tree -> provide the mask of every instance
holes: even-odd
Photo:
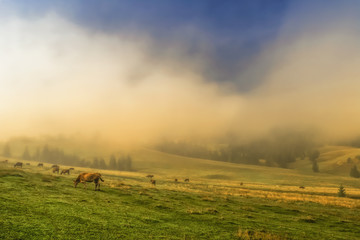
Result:
[[[107,166],[104,159],[102,158],[100,158],[99,163],[99,168],[102,169],[106,169],[107,167]]]
[[[37,148],[35,153],[33,157],[33,160],[38,161],[40,161],[40,157],[41,159],[40,154],[40,150],[41,149]]]
[[[132,167],[132,160],[131,156],[127,156],[126,163],[125,165],[127,166],[125,167],[127,171],[131,171]]]
[[[26,160],[30,160],[31,158],[27,145],[23,153],[22,158],[22,159]]]
[[[319,168],[316,160],[315,160],[313,161],[312,162],[312,168],[313,172],[319,172]]]
[[[342,184],[339,186],[338,195],[340,197],[345,197],[346,196],[346,192],[345,189]]]
[[[117,170],[117,164],[116,159],[114,155],[111,155],[109,164],[109,168],[113,170]]]
[[[3,155],[5,157],[11,157],[12,153],[11,155],[11,152],[9,144],[7,144],[4,146]]]
[[[99,168],[99,161],[97,157],[96,156],[93,160],[93,162],[91,166],[93,168]]]
[[[309,160],[313,162],[314,161],[320,156],[320,154],[318,150],[315,150],[311,152],[309,156]]]
[[[350,172],[350,176],[356,178],[360,178],[360,172],[358,170],[356,165],[355,165],[351,168]]]
[[[52,160],[50,152],[48,145],[45,145],[43,148],[43,149],[40,156],[40,160],[43,161],[50,161]]]
[[[119,157],[117,163],[117,170],[121,171],[124,170],[125,170],[124,162],[124,158],[123,157]]]

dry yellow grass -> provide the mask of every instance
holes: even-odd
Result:
[[[243,240],[284,240],[289,239],[285,236],[281,236],[277,234],[271,233],[265,231],[261,231],[245,230],[239,229],[236,236],[240,239]]]
[[[154,187],[145,176],[153,173],[157,182],[156,189],[164,189],[181,192],[190,192],[200,194],[204,201],[214,201],[214,196],[240,196],[269,199],[289,202],[296,201],[311,202],[325,205],[340,206],[350,208],[360,208],[360,182],[356,179],[348,177],[341,177],[328,174],[305,174],[296,170],[272,168],[268,167],[216,162],[208,160],[189,158],[160,153],[156,151],[144,150],[135,152],[134,157],[135,166],[143,164],[143,168],[135,172],[103,170],[76,167],[70,176],[63,176],[73,180],[79,172],[99,172],[105,176],[103,185],[114,188],[128,189],[136,185],[145,189]],[[344,151],[354,154],[359,150],[350,148],[345,149],[341,147],[335,148],[322,148],[322,158],[333,156],[344,156]],[[28,161],[23,161],[24,163],[28,162],[32,165],[23,168],[36,172],[52,174],[50,170],[51,164],[45,164],[45,168],[36,168],[38,162]],[[344,184],[348,198],[343,198],[336,197],[340,183]],[[12,167],[12,164],[18,159],[9,159],[8,167]],[[191,178],[189,183],[184,182],[184,178]],[[178,183],[174,182],[175,177],[179,179]],[[300,190],[301,185],[306,187]],[[61,166],[67,168],[72,166]]]

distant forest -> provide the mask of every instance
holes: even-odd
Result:
[[[271,137],[265,138],[242,144],[238,143],[223,144],[219,144],[218,147],[211,149],[204,145],[191,143],[184,141],[163,141],[155,146],[156,149],[163,152],[190,157],[200,158],[228,162],[249,164],[273,166],[287,168],[289,163],[293,162],[298,158],[303,159],[310,156],[315,152],[317,146],[312,138],[311,134],[296,133],[288,132],[276,132]]]
[[[52,148],[46,145],[41,148],[36,148],[35,153],[31,154],[28,147],[25,147],[24,151],[21,157],[24,160],[33,160],[35,161],[56,164],[73,166],[86,167],[101,169],[132,171],[132,159],[129,155],[116,158],[114,154],[110,156],[109,161],[105,161],[105,159],[101,157],[93,157],[92,161],[84,159],[79,156],[75,154],[69,154],[65,153],[63,149],[57,148]],[[2,154],[5,157],[12,157],[11,148],[10,144],[5,144]]]
[[[319,157],[318,147],[320,146],[319,141],[316,141],[316,134],[312,132],[274,130],[266,137],[244,143],[233,139],[225,139],[221,143],[213,144],[208,144],[196,143],[188,141],[175,141],[169,140],[160,142],[152,147],[160,151],[183,156],[235,163],[262,165],[287,168],[289,164],[296,161],[296,159],[308,159],[312,162],[314,173],[319,171],[316,159]],[[97,148],[87,141],[82,146],[68,138],[47,138],[45,142],[53,142],[52,146],[63,146],[67,151],[71,151],[65,145],[70,143],[75,146],[72,152],[77,150],[81,146],[82,151],[77,151],[80,154],[71,154],[58,147],[49,147],[49,145],[36,143],[36,139],[18,138],[1,144],[0,154],[5,157],[17,157],[26,160],[32,160],[49,163],[101,169],[118,170],[129,171],[133,170],[132,163],[132,157],[128,155],[115,154],[110,152],[104,153],[100,151],[91,151]],[[340,142],[334,144],[346,146],[360,147],[360,136],[351,140]],[[84,158],[80,152],[91,152],[92,158]],[[105,158],[100,155],[109,156]],[[15,155],[12,151],[14,147]]]

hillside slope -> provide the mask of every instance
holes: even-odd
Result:
[[[155,172],[156,186],[152,186],[144,176],[145,172],[124,172],[77,168],[68,176],[54,174],[49,171],[49,164],[40,169],[33,165],[25,165],[23,169],[15,169],[9,164],[0,163],[0,182],[2,189],[0,196],[0,239],[162,239],[345,239],[355,239],[360,234],[359,227],[360,192],[357,179],[320,174],[315,176],[299,174],[294,170],[266,168],[218,163],[188,158],[189,163],[181,170],[185,171],[187,167],[202,166],[205,170],[200,169],[189,183],[174,183],[165,172],[176,174],[168,162],[164,165],[157,163],[161,172]],[[90,184],[86,190],[81,186],[74,188],[72,181],[80,171],[88,171],[101,172],[105,181],[101,183],[101,191],[94,191],[94,184]],[[232,168],[231,176],[247,179],[243,186],[233,180],[221,180],[213,178],[218,173],[217,164],[223,175]],[[348,198],[337,198],[338,181],[343,181]],[[135,161],[141,164],[141,155],[152,156],[148,151],[141,151]],[[153,151],[153,157],[161,155],[164,161],[174,158]],[[299,181],[308,181],[305,189],[298,188]],[[249,182],[253,179],[257,181],[264,180],[263,184]],[[255,172],[265,175],[257,178]],[[282,185],[270,185],[271,181]],[[167,165],[168,169],[160,168]]]
[[[320,155],[318,159],[318,165],[321,173],[327,173],[342,176],[349,176],[350,170],[354,165],[360,166],[360,161],[358,156],[360,156],[360,148],[357,148],[345,146],[326,146],[319,148]],[[302,160],[297,160],[294,164],[290,165],[292,169],[296,169],[304,173],[308,172],[308,173],[312,172],[312,163],[307,159]]]

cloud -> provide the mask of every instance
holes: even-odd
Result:
[[[231,84],[208,81],[202,71],[207,63],[206,54],[192,54],[186,46],[173,41],[167,44],[157,42],[155,38],[140,32],[123,31],[116,33],[105,33],[86,29],[67,20],[58,15],[50,13],[43,17],[35,18],[9,17],[3,18],[0,28],[0,102],[2,138],[19,135],[66,134],[100,135],[109,141],[121,144],[138,144],[155,141],[163,138],[199,140],[207,141],[218,138],[230,132],[241,138],[249,139],[266,134],[273,128],[305,129],[309,128],[318,129],[324,139],[335,139],[352,137],[360,133],[360,96],[357,92],[360,86],[359,75],[360,52],[358,42],[359,32],[351,16],[330,18],[332,10],[320,15],[318,10],[306,15],[295,6],[290,12],[276,42],[270,43],[238,78],[245,82],[263,75],[260,85],[251,91],[239,92]],[[342,14],[348,13],[344,7]],[[205,40],[206,48],[211,48]]]
[[[359,109],[360,97],[356,92],[360,85],[360,71],[358,67],[360,59],[360,54],[358,41],[360,34],[357,24],[358,17],[354,14],[354,8],[359,9],[359,4],[355,6],[330,4],[330,7],[305,5],[297,4],[290,9],[282,31],[276,42],[272,44],[259,56],[258,61],[249,71],[255,72],[256,68],[268,68],[267,73],[262,85],[248,95],[248,111],[250,118],[260,118],[258,126],[267,130],[273,126],[298,128],[315,127],[321,131],[324,138],[331,139],[353,137],[359,134],[360,130],[358,123],[360,119],[360,113]]]
[[[86,30],[61,18],[55,14],[50,14],[45,17],[30,21],[19,18],[8,18],[0,28],[1,39],[0,49],[3,53],[0,57],[1,68],[0,75],[0,97],[2,117],[0,122],[4,136],[23,134],[44,134],[99,133],[105,137],[118,142],[142,142],[160,137],[185,137],[194,136],[209,137],[214,136],[225,130],[239,107],[238,95],[223,95],[216,84],[206,83],[202,76],[193,71],[193,66],[197,64],[193,59],[183,57],[180,50],[171,49],[171,54],[166,50],[153,51],[152,47],[156,46],[154,40],[138,33],[106,34]]]

